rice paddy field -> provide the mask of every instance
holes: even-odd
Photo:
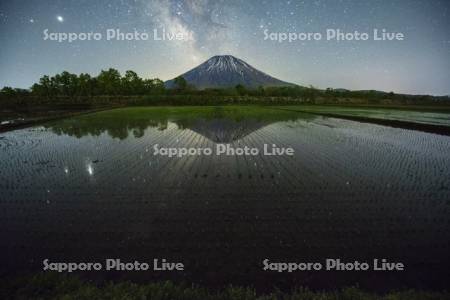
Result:
[[[367,107],[319,106],[286,106],[278,108],[297,110],[316,113],[329,113],[334,114],[337,116],[351,116],[364,117],[372,119],[394,120],[397,121],[413,122],[423,124],[439,125],[450,126],[450,114],[448,109],[436,109],[434,110],[430,108],[429,111],[424,111],[417,108],[415,110],[393,109],[387,108]]]
[[[269,107],[224,106],[220,107],[147,107],[118,109],[74,117],[0,134],[0,250],[1,276],[41,271],[43,259],[66,262],[97,261],[107,258],[119,258],[124,261],[150,261],[157,258],[183,262],[186,270],[178,272],[80,272],[86,278],[142,281],[171,280],[214,287],[232,284],[254,287],[258,290],[286,289],[292,286],[307,286],[313,289],[331,289],[355,285],[374,291],[408,288],[439,290],[448,288],[450,273],[450,136],[392,127]],[[263,271],[263,260],[290,262],[323,262],[327,258],[339,258],[344,261],[370,261],[384,258],[405,264],[405,270],[393,272],[309,271],[286,273]],[[218,144],[262,149],[264,143],[294,148],[294,156],[200,156],[166,157],[153,155],[153,146],[157,144],[161,147],[214,147]],[[444,113],[390,112],[377,111],[368,113],[420,122],[449,125],[448,115]],[[357,109],[354,114],[366,113]]]

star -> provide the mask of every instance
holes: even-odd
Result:
[[[64,22],[64,18],[60,15],[59,14],[56,18],[58,22],[62,22],[60,23]]]

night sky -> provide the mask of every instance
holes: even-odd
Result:
[[[366,0],[267,1],[255,0],[239,1],[235,0],[221,1],[202,0],[184,1],[132,0],[44,0],[34,1],[16,0],[12,1],[0,0],[0,87],[7,86],[28,88],[44,74],[54,75],[64,70],[74,73],[86,72],[96,76],[103,69],[113,67],[122,72],[129,69],[136,71],[141,77],[167,80],[187,71],[214,55],[231,54],[242,59],[257,68],[279,79],[307,86],[312,85],[319,88],[373,89],[406,93],[442,95],[450,95],[450,1],[416,0]],[[323,34],[328,27],[348,32],[358,31],[372,33],[374,28],[403,33],[406,38],[402,41],[325,41],[281,42],[264,39],[264,32],[319,32]],[[50,32],[100,32],[103,36],[102,40],[63,42],[44,40],[44,29]],[[123,32],[146,32],[151,36],[149,41],[107,41],[105,31],[110,28],[119,29]],[[174,31],[192,35],[193,41],[153,41],[153,32],[155,28],[159,30]]]

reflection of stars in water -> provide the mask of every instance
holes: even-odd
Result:
[[[92,176],[94,174],[94,170],[91,163],[90,162],[87,166],[87,170],[88,174]]]

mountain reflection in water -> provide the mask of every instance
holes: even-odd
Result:
[[[102,261],[106,258],[119,258],[124,261],[151,261],[154,257],[184,262],[185,272],[87,272],[80,275],[116,279],[149,281],[167,279],[211,285],[252,285],[257,288],[303,286],[320,289],[332,289],[358,284],[363,288],[375,289],[411,287],[441,289],[448,286],[450,263],[450,155],[450,137],[421,132],[333,118],[317,117],[262,107],[166,107],[117,109],[49,123],[45,125],[3,133],[0,144],[0,264],[5,275],[42,270],[42,259],[63,262]],[[279,262],[323,262],[327,258],[339,258],[345,261],[371,261],[375,258],[404,263],[407,269],[400,272],[297,272],[282,274],[262,270],[262,261],[267,258]],[[280,147],[291,147],[296,151],[294,156],[229,156],[223,155],[171,157],[154,155],[152,147],[157,144],[162,148],[213,148],[218,143],[228,143],[234,147],[246,146],[261,149],[264,144],[275,144]]]
[[[239,109],[223,107],[210,107],[193,113],[185,113],[181,110],[169,111],[160,110],[159,112],[147,111],[144,107],[129,114],[114,110],[96,114],[83,116],[50,123],[45,127],[60,135],[64,134],[80,138],[88,135],[98,136],[106,132],[111,138],[126,139],[130,134],[137,139],[143,137],[147,128],[155,128],[164,131],[172,124],[176,125],[178,129],[189,129],[203,136],[216,143],[228,143],[239,140],[251,133],[273,123],[300,120],[312,120],[318,117],[313,115],[290,112],[273,111],[263,108],[244,108]]]

